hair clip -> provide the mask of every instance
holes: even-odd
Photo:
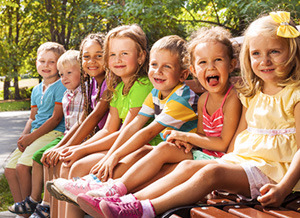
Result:
[[[277,35],[281,37],[288,38],[295,38],[299,36],[300,34],[298,30],[294,27],[289,24],[290,20],[290,14],[289,12],[279,11],[277,12],[271,12],[270,15],[274,21],[280,24],[280,25],[277,30]]]

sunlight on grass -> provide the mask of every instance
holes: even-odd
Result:
[[[30,101],[26,100],[28,101],[22,101],[6,102],[0,103],[0,111],[15,111],[30,110]]]
[[[8,206],[12,205],[14,202],[10,191],[9,186],[6,179],[4,175],[0,175],[0,207],[0,211],[7,211]]]

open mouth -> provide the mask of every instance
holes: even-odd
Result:
[[[157,78],[154,78],[155,82],[160,83],[164,82],[165,80]]]
[[[263,69],[265,70],[261,70],[261,72],[265,73],[269,73],[274,71],[274,69]]]
[[[207,77],[207,81],[209,85],[217,85],[219,81],[219,76],[215,76],[217,75],[213,76],[209,76]]]

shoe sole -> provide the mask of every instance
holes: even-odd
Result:
[[[48,183],[47,181],[46,187],[49,193],[57,199],[63,201],[67,201],[65,202],[71,203],[77,206],[79,205],[76,202],[69,198],[58,190],[55,186],[53,181],[49,181]]]
[[[94,218],[102,218],[105,216],[102,213],[101,209],[99,214],[99,210],[95,209],[95,207],[87,202],[84,198],[82,198],[79,196],[78,195],[77,202],[82,210]]]

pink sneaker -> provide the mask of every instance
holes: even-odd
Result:
[[[117,195],[122,196],[126,194],[127,193],[127,189],[125,185],[123,183],[119,182],[115,182],[115,183],[105,186],[104,186],[99,189],[94,189],[90,191],[87,192],[87,194],[92,196],[95,197],[105,197]]]
[[[82,178],[75,181],[73,180],[69,180],[61,178],[57,178],[59,179],[53,180],[53,185],[63,194],[70,199],[75,202],[77,202],[77,195],[81,193],[85,193],[92,190],[99,189],[102,187],[104,187],[109,184],[103,183],[98,183],[94,181],[87,181]]]
[[[93,217],[103,217],[103,215],[99,205],[102,200],[103,200],[114,203],[120,203],[121,201],[119,197],[117,195],[108,197],[93,197],[89,195],[81,193],[82,194],[79,194],[77,198],[77,202],[82,210],[86,211],[85,212]]]
[[[111,217],[118,218],[141,218],[143,214],[143,209],[141,204],[140,201],[136,200],[138,201],[134,201],[127,203],[114,203],[106,201],[101,201],[100,204],[100,208],[103,214],[106,218],[113,218]]]

